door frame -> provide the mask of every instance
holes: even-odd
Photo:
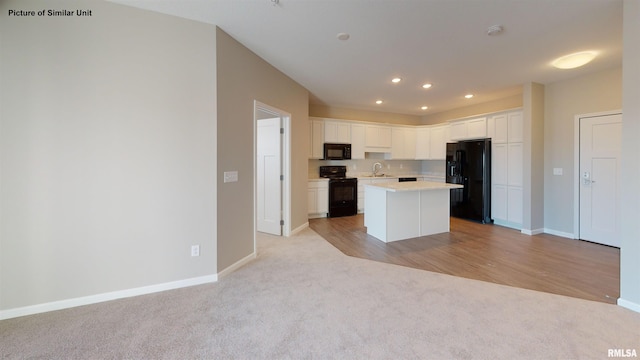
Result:
[[[281,121],[281,125],[284,130],[284,134],[281,138],[281,159],[282,173],[283,177],[281,198],[282,208],[282,218],[284,222],[282,229],[283,236],[290,236],[291,230],[291,182],[291,177],[290,173],[291,165],[291,140],[290,136],[291,118],[291,114],[287,112],[254,99],[253,134],[253,168],[254,170],[253,203],[254,252],[256,249],[257,223],[257,189],[258,185],[257,180],[257,127],[260,112],[269,114],[274,117],[280,117]]]
[[[573,215],[574,219],[573,224],[573,239],[580,239],[580,180],[581,182],[580,173],[580,120],[582,119],[615,115],[622,115],[622,110],[613,110],[609,111],[574,115],[574,177],[573,181],[574,189],[574,208]]]

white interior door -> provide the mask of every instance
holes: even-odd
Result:
[[[608,245],[620,247],[619,207],[620,201],[620,167],[622,116],[618,114],[586,118],[580,119],[580,162],[579,166],[580,186],[580,209],[579,224],[580,238],[586,240]]]
[[[282,173],[281,168],[281,132],[280,134],[281,122],[279,118],[257,120],[257,231],[278,235],[282,235],[282,229],[281,222],[282,216],[282,191],[280,178]]]

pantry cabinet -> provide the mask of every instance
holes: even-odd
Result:
[[[492,116],[489,120],[489,132],[492,138],[492,218],[496,224],[521,229],[523,220],[523,164],[524,158],[522,114],[521,110]]]

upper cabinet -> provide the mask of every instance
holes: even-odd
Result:
[[[437,160],[444,160],[446,157],[446,144],[449,139],[449,125],[439,125],[430,127],[430,159]]]
[[[310,131],[309,138],[309,159],[322,159],[324,155],[323,153],[324,135],[324,121],[320,119],[310,119],[309,130]]]
[[[381,150],[390,151],[392,141],[391,126],[376,125],[366,124],[365,127],[365,147],[371,150]]]
[[[450,123],[450,139],[454,141],[460,140],[475,139],[481,139],[487,137],[487,121],[486,117],[464,120],[454,121]]]
[[[395,126],[391,128],[392,145],[390,155],[385,157],[389,159],[395,159],[412,160],[416,159],[416,130],[412,127],[403,127]]]
[[[352,159],[365,159],[365,125],[363,124],[351,123],[351,139],[352,151],[351,153]]]
[[[416,160],[426,160],[430,159],[431,137],[431,131],[429,127],[420,127],[416,129],[416,145],[415,156]]]
[[[324,142],[329,143],[351,143],[351,124],[347,122],[324,120]]]

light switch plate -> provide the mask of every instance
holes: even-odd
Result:
[[[553,168],[553,175],[563,175],[563,168]]]
[[[231,171],[227,172],[224,172],[224,183],[233,182],[237,182],[238,180],[238,172],[236,171]]]

